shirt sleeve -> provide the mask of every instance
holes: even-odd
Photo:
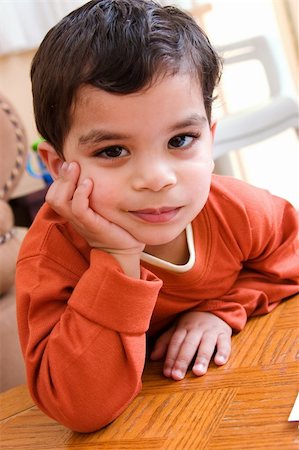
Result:
[[[230,243],[232,233],[236,238],[235,245],[240,263],[240,270],[236,275],[235,279],[230,288],[225,294],[213,299],[209,299],[201,303],[195,310],[212,312],[230,325],[235,332],[243,329],[249,317],[265,314],[271,311],[284,299],[299,292],[299,262],[298,223],[297,214],[294,208],[285,200],[271,195],[266,191],[253,189],[244,200],[244,193],[241,188],[239,193],[243,206],[239,208],[237,215],[235,210],[227,208],[227,214],[230,218],[230,224],[226,224],[231,234],[226,240]],[[248,185],[244,191],[248,189]]]
[[[98,250],[91,250],[90,265],[80,278],[76,274],[45,255],[34,256],[20,260],[17,269],[17,306],[20,340],[25,359],[29,389],[34,400],[43,411],[62,424],[76,431],[89,432],[97,430],[115,419],[138,393],[141,387],[141,379],[145,358],[145,336],[162,282],[145,269],[141,269],[141,279],[137,280],[127,277],[112,256]]]

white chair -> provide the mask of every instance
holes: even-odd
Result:
[[[237,150],[253,144],[273,136],[289,128],[294,128],[299,136],[299,115],[298,104],[295,99],[284,95],[281,88],[279,73],[276,63],[266,38],[262,36],[259,36],[237,42],[217,48],[224,61],[224,65],[238,63],[251,60],[259,60],[262,64],[268,81],[270,94],[269,99],[262,103],[236,113],[226,115],[218,121],[215,138],[214,153],[214,158],[217,159],[231,151]]]

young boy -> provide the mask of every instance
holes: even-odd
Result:
[[[240,331],[245,325],[248,317],[271,312],[282,299],[298,292],[299,268],[296,215],[289,203],[264,191],[230,178],[213,175],[212,145],[215,127],[211,117],[213,90],[220,76],[221,64],[206,36],[189,16],[173,7],[163,7],[149,0],[93,0],[65,18],[47,34],[32,63],[32,79],[35,113],[38,130],[45,139],[38,149],[54,180],[46,199],[23,244],[17,267],[17,297],[20,340],[26,363],[29,388],[38,406],[57,421],[75,430],[87,432],[99,429],[116,418],[139,392],[146,353],[146,337],[155,344],[149,357],[155,360],[164,358],[164,375],[175,380],[183,380],[191,360],[194,376],[205,375],[212,356],[217,365],[225,365],[230,355],[232,331]]]

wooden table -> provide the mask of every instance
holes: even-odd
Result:
[[[207,374],[201,378],[195,378],[190,372],[184,380],[177,382],[168,380],[161,375],[161,363],[147,363],[144,374],[144,382],[142,391],[125,412],[113,423],[104,429],[92,434],[81,434],[72,432],[47,417],[35,407],[28,394],[26,386],[20,386],[0,394],[1,409],[0,414],[0,449],[42,450],[79,449],[149,450],[154,449],[200,450],[269,449],[289,450],[299,448],[299,438],[298,423],[287,421],[298,391],[298,335],[299,295],[281,304],[269,315],[250,320],[244,331],[233,337],[233,351],[229,362],[223,367],[211,366]]]

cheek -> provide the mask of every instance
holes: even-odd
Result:
[[[119,202],[119,193],[120,191],[118,187],[108,182],[108,180],[104,180],[99,178],[93,180],[93,188],[92,192],[90,196],[90,205],[93,210],[97,213],[104,214],[108,219],[110,215],[109,212],[113,211]]]
[[[194,205],[194,209],[199,212],[205,204],[209,194],[211,182],[212,170],[212,165],[208,164],[204,171],[202,167],[199,170],[194,167],[192,173],[189,173],[189,177],[186,181],[186,185],[189,197],[189,201]]]
[[[185,180],[191,193],[195,195],[200,194],[205,192],[209,189],[211,181],[212,172],[214,168],[214,161],[210,161],[203,164],[202,163],[198,164],[195,163],[188,172],[187,176]]]

